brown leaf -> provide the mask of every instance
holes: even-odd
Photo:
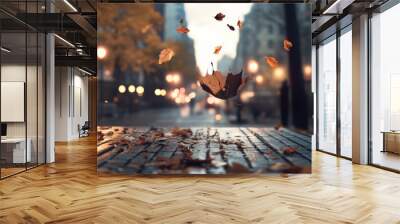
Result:
[[[166,48],[162,50],[159,55],[159,64],[162,64],[166,62],[169,62],[175,54],[175,53],[172,49],[168,48]]]
[[[286,51],[290,51],[290,47],[291,49],[293,47],[293,43],[290,41],[286,39],[283,41],[283,46]]]
[[[222,21],[225,17],[225,15],[221,13],[218,13],[214,18],[219,21]]]
[[[243,24],[241,20],[238,20],[237,23],[238,28],[241,29]]]
[[[175,30],[179,33],[185,34],[189,32],[190,31],[187,27],[181,26],[179,27]]]
[[[214,54],[218,54],[222,48],[222,47],[220,44],[218,47],[217,45],[214,49]]]
[[[232,26],[228,24],[227,23],[228,28],[232,31],[235,31],[235,28]]]
[[[268,65],[272,68],[276,68],[277,67],[279,62],[278,61],[275,57],[265,57],[265,60]]]
[[[186,138],[192,136],[193,134],[192,130],[189,128],[180,128],[176,127],[171,129],[171,134],[174,136],[178,136]]]
[[[230,73],[225,77],[221,72],[217,71],[213,71],[213,74],[204,76],[200,78],[200,84],[203,90],[220,99],[228,99],[233,97],[236,96],[239,89],[244,83],[242,79],[242,72],[235,74]]]

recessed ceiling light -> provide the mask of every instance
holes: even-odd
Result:
[[[75,45],[74,45],[70,42],[60,36],[56,34],[53,35],[68,45],[74,48],[75,48]]]
[[[1,51],[3,51],[7,53],[10,53],[12,51],[4,47],[1,47],[1,49],[0,47]]]
[[[73,11],[78,12],[78,11],[68,0],[64,0],[64,3],[68,5]]]
[[[89,75],[89,76],[93,75],[93,74],[85,70],[78,67],[78,71],[79,70],[85,74]]]

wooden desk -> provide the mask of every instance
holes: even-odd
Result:
[[[398,154],[400,154],[400,131],[385,131],[387,132],[382,132],[383,134],[383,152],[390,152]]]
[[[31,162],[31,145],[32,143],[30,138],[27,139],[27,143],[26,152],[25,149],[25,138],[4,138],[6,139],[1,139],[1,144],[2,156],[6,161],[6,163],[20,163]]]

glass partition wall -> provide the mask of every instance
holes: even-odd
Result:
[[[317,150],[349,159],[352,157],[352,100],[352,39],[351,24],[345,28],[341,30],[334,35],[319,43],[317,50],[317,65],[316,69],[317,73]]]
[[[45,36],[44,34],[25,24],[17,21],[10,15],[0,11],[0,43],[1,51],[0,64],[1,68],[0,79],[1,83],[0,88],[1,92],[0,103],[1,116],[0,114],[1,128],[0,161],[0,179],[4,178],[37,166],[41,164],[45,163],[45,55]],[[34,12],[39,9],[30,3],[29,8],[24,0],[17,5],[26,12]],[[7,22],[2,21],[12,21],[12,26]]]
[[[335,154],[336,152],[336,137],[337,131],[336,126],[336,94],[337,96],[336,87],[337,76],[336,67],[336,36],[334,36],[319,45],[317,55],[318,53],[318,95],[317,93],[318,101],[318,145],[318,149],[324,151]]]
[[[400,3],[385,11],[373,15],[371,19],[371,53],[370,102],[370,139],[372,144],[370,146],[370,162],[374,165],[397,171],[400,171],[400,64],[398,58],[398,54],[400,51],[400,45],[397,43],[400,38],[400,30],[395,28],[400,20]]]

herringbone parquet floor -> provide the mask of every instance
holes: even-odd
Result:
[[[366,166],[353,165],[348,161],[318,152],[313,152],[313,175],[270,176],[186,177],[150,177],[98,176],[96,172],[96,151],[94,138],[87,138],[81,141],[57,145],[57,163],[40,167],[22,174],[0,181],[0,223],[158,223],[321,223],[368,223],[375,224],[400,223],[400,175],[375,168]]]

